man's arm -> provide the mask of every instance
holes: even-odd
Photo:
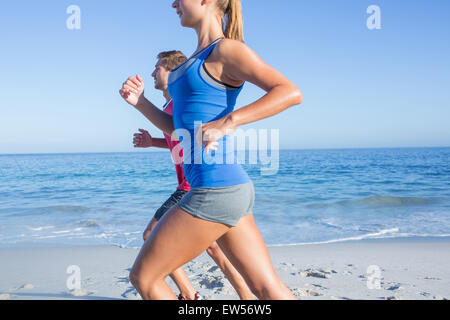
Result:
[[[160,148],[169,149],[168,143],[167,143],[166,139],[157,138],[153,138],[148,131],[141,129],[139,129],[140,133],[136,133],[134,134],[133,143],[135,148],[145,148],[156,147]]]
[[[165,149],[169,149],[169,146],[166,139],[158,138],[152,138],[152,143],[153,147],[155,147]]]

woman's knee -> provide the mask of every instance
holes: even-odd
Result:
[[[141,292],[145,292],[149,291],[152,286],[157,282],[157,278],[150,274],[144,274],[141,272],[139,272],[134,269],[132,269],[129,275],[129,279],[134,288]]]
[[[283,283],[279,277],[275,275],[271,275],[273,276],[269,276],[259,279],[250,279],[246,280],[248,286],[254,295],[260,299],[269,299],[273,292],[277,292],[281,288]]]
[[[132,287],[138,288],[140,287],[141,279],[141,278],[137,272],[133,269],[130,272],[129,277],[130,283],[134,286]]]

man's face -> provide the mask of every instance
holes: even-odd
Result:
[[[155,89],[160,90],[167,90],[168,77],[170,73],[161,63],[161,61],[158,61],[152,74],[153,79],[154,77],[155,83]]]

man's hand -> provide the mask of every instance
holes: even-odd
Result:
[[[136,133],[134,134],[133,143],[135,148],[148,148],[153,146],[152,139],[152,138],[148,131],[141,129],[139,129],[140,133]]]
[[[132,106],[136,107],[144,97],[144,83],[142,78],[138,75],[135,77],[130,77],[124,82],[120,91],[119,92],[123,99]]]

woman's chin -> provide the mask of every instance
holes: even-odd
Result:
[[[183,19],[181,18],[180,22],[181,26],[185,27],[189,27]]]
[[[181,16],[180,21],[181,26],[189,28],[192,28],[194,24],[192,23],[191,23],[185,19],[183,18],[185,17]]]

